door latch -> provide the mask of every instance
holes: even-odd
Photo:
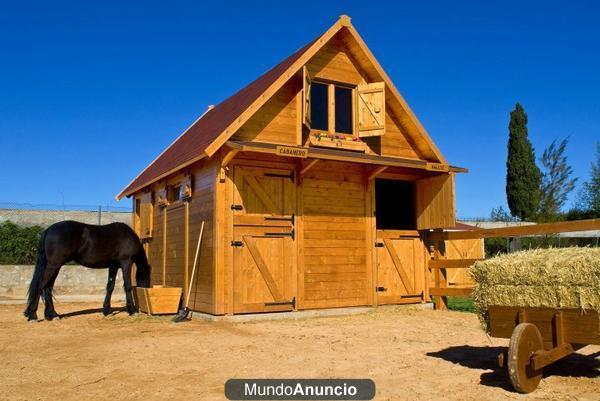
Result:
[[[292,228],[291,232],[287,233],[273,232],[267,232],[263,234],[267,237],[275,238],[282,237],[291,237],[293,241],[295,238],[295,229]]]
[[[231,207],[232,210],[243,210],[243,206],[238,204],[232,204]]]
[[[242,247],[244,246],[242,241],[236,240],[232,241],[231,242],[231,246],[234,247]]]
[[[376,289],[377,292],[383,292],[387,291],[387,288],[382,286],[377,286]]]
[[[268,216],[264,217],[265,221],[288,221],[292,223],[293,226],[295,222],[295,214],[292,214],[291,217],[280,217]]]
[[[382,248],[384,247],[384,243],[380,242],[375,242],[375,247],[378,248]]]

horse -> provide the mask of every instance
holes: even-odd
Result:
[[[44,315],[46,320],[52,320],[59,317],[54,308],[52,294],[54,284],[62,265],[72,261],[89,268],[108,268],[108,279],[102,312],[105,316],[111,313],[111,296],[114,288],[116,275],[120,267],[122,273],[126,298],[126,308],[130,316],[136,312],[132,294],[131,270],[132,264],[136,264],[136,279],[138,287],[150,287],[150,274],[151,268],[148,262],[144,248],[137,234],[127,225],[123,223],[113,223],[105,225],[90,225],[74,221],[62,221],[49,226],[42,234],[39,244],[36,264],[28,293],[28,302],[24,314],[28,320],[37,320],[37,312],[40,296],[44,297],[45,308]]]

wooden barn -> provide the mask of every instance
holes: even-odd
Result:
[[[345,15],[340,17],[328,30],[232,96],[206,111],[116,197],[132,197],[134,205],[134,226],[145,244],[151,265],[153,284],[191,288],[191,309],[216,315],[388,304],[417,303],[429,300],[426,262],[429,257],[427,238],[428,231],[455,227],[454,176],[466,169],[450,166]],[[201,221],[206,223],[196,278],[189,282]],[[463,257],[482,257],[481,240],[459,246]]]

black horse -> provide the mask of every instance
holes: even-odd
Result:
[[[43,295],[45,304],[45,319],[50,320],[59,317],[54,308],[52,296],[52,292],[55,281],[61,268],[65,263],[73,261],[89,268],[108,268],[108,280],[103,308],[104,315],[110,314],[111,310],[110,302],[117,272],[121,267],[126,297],[127,310],[131,315],[136,311],[132,295],[131,271],[132,263],[136,264],[136,279],[138,287],[150,287],[150,267],[142,244],[135,232],[124,223],[114,223],[106,225],[90,225],[74,221],[64,221],[54,224],[47,228],[43,233],[39,244],[37,260],[28,295],[28,303],[24,313],[28,320],[37,320],[37,310],[40,297]]]

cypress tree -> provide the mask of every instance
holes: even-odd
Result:
[[[534,150],[528,138],[527,121],[527,116],[522,106],[518,102],[510,115],[506,185],[507,202],[512,215],[524,220],[534,219],[539,204],[540,196],[541,173],[535,162]]]

